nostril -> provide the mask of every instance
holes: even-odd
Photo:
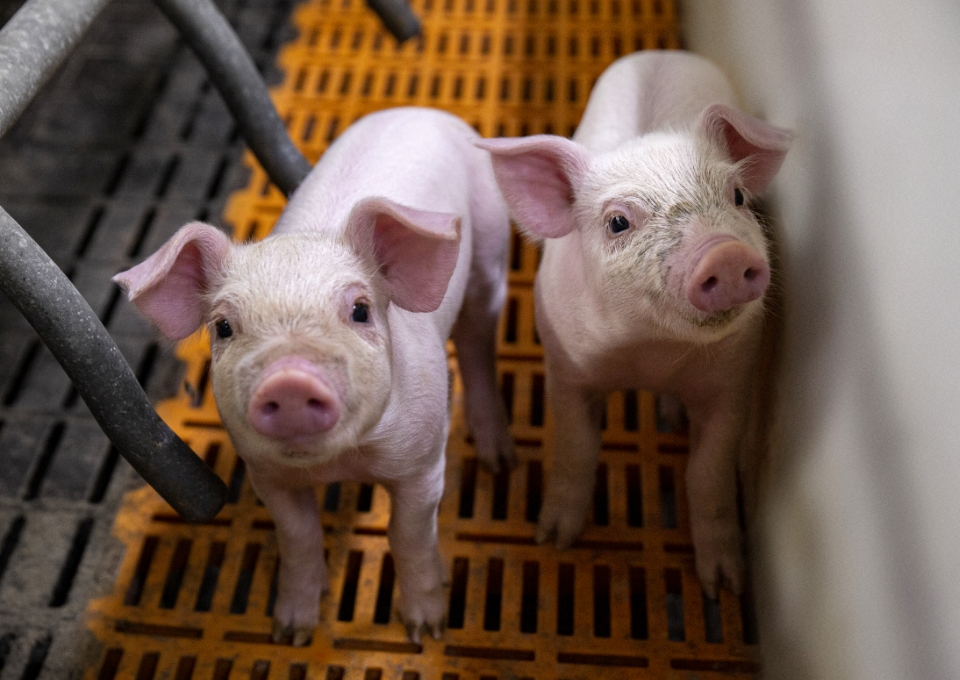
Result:
[[[316,437],[332,429],[340,419],[342,407],[336,391],[321,368],[305,360],[290,357],[277,360],[265,369],[248,402],[247,420],[257,432],[271,439],[301,443],[314,441]]]
[[[751,267],[747,269],[744,273],[744,278],[748,281],[752,281],[758,277],[759,273],[756,269]]]
[[[719,281],[716,276],[712,276],[707,279],[701,284],[701,288],[703,292],[708,293],[714,289],[718,285]]]

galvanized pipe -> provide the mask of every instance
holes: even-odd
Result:
[[[311,168],[310,163],[293,144],[270,98],[259,72],[231,26],[211,0],[153,0],[178,29],[203,64],[237,122],[242,135],[273,182],[288,196],[295,190]]]
[[[109,0],[28,0],[0,31],[0,136],[6,133],[74,47]]]
[[[59,268],[7,212],[0,208],[0,291],[8,297],[30,323],[64,369],[106,435],[140,475],[187,521],[205,521],[214,517],[225,502],[227,489],[223,482],[205,464],[157,415],[118,348],[91,308]]]
[[[31,324],[65,370],[105,433],[134,468],[188,521],[202,521],[212,518],[225,503],[226,485],[160,420],[108,332],[70,281],[9,214],[0,207],[0,291],[7,296]],[[0,31],[0,136],[6,132],[24,111],[34,96],[61,64],[109,0],[29,0]]]
[[[417,18],[406,0],[367,0],[367,5],[378,15],[385,26],[400,43],[421,33],[421,27]]]

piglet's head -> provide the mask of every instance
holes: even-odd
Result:
[[[686,129],[650,133],[625,142],[614,151],[595,155],[574,140],[543,134],[526,138],[481,140],[476,144],[491,152],[495,175],[514,218],[526,233],[538,239],[568,238],[564,252],[577,254],[597,317],[608,320],[611,334],[652,333],[665,338],[701,343],[719,340],[762,308],[762,300],[770,277],[766,239],[749,206],[750,199],[765,190],[781,166],[791,140],[790,133],[724,105],[711,105]]]
[[[197,223],[186,225],[152,257],[114,279],[127,290],[133,303],[170,339],[182,339],[204,325],[210,330],[213,391],[224,423],[243,458],[297,466],[320,464],[353,447],[379,420],[387,404],[391,386],[391,338],[387,312],[391,304],[409,312],[435,311],[443,299],[459,253],[460,219],[452,215],[417,211],[384,199],[370,198],[357,203],[342,231],[285,233],[251,244],[235,244],[213,226]]]

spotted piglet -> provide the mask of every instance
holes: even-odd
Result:
[[[214,226],[190,223],[145,262],[115,277],[137,307],[170,339],[182,339],[205,325],[211,337],[213,391],[222,420],[258,494],[275,520],[280,560],[273,638],[278,640],[292,634],[294,645],[307,644],[318,621],[319,601],[328,584],[315,484],[348,479],[379,483],[391,494],[388,534],[401,597],[400,609],[411,639],[419,642],[421,629],[439,637],[445,613],[444,572],[438,550],[437,510],[444,484],[444,458],[448,429],[448,375],[445,344],[452,331],[464,385],[467,415],[481,459],[490,467],[515,462],[506,413],[495,384],[495,329],[505,294],[510,221],[492,172],[489,154],[473,145],[474,131],[456,117],[430,109],[400,108],[365,116],[342,134],[293,195],[270,237],[258,243],[236,244]]]
[[[582,529],[593,494],[603,406],[610,391],[638,388],[660,392],[685,405],[690,423],[691,448],[686,477],[697,572],[707,594],[713,597],[724,583],[739,593],[744,580],[736,501],[737,457],[744,440],[764,315],[764,300],[770,277],[767,240],[749,205],[766,188],[780,167],[791,141],[791,133],[738,111],[731,87],[721,72],[707,60],[685,52],[633,53],[615,62],[599,78],[573,140],[547,135],[478,142],[492,153],[495,174],[515,220],[528,235],[545,241],[535,288],[537,328],[544,347],[547,392],[556,423],[554,459],[537,528],[537,541],[555,539],[559,548],[571,545]]]

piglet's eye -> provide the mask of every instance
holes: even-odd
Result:
[[[220,319],[215,324],[215,329],[218,337],[222,339],[228,338],[232,336],[233,330],[226,319]]]
[[[369,308],[367,304],[362,302],[358,302],[354,304],[351,316],[351,320],[358,323],[366,323],[369,319]]]
[[[744,205],[745,200],[744,195],[741,189],[736,188],[734,192],[735,205],[740,206]]]
[[[630,224],[626,217],[622,215],[615,215],[608,221],[608,227],[613,234],[618,234],[627,230],[630,226]]]

